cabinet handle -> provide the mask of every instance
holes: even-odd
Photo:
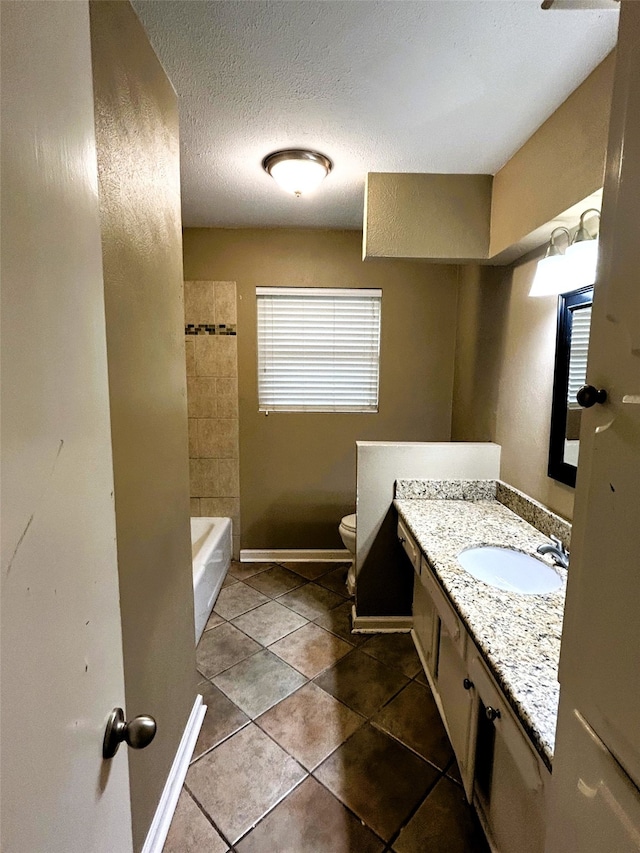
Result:
[[[405,538],[400,536],[401,537],[398,537],[400,543],[404,545],[406,543],[406,539]]]
[[[488,705],[485,710],[486,716],[488,720],[493,721],[500,718],[501,714],[499,710],[494,708]]]
[[[463,686],[465,690],[469,690],[473,688],[474,686],[473,682],[468,678],[463,679]]]

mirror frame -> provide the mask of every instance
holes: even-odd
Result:
[[[556,350],[550,431],[548,469],[548,477],[575,488],[577,470],[576,466],[564,462],[564,445],[566,433],[567,407],[566,403],[568,384],[573,309],[590,306],[593,301],[593,284],[570,293],[562,294],[558,297]]]

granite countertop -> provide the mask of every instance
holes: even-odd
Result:
[[[559,590],[553,593],[529,595],[500,590],[474,578],[462,569],[456,558],[463,549],[479,545],[507,546],[538,557],[536,547],[546,540],[544,534],[491,495],[491,486],[495,496],[496,484],[492,483],[489,488],[469,489],[450,500],[427,489],[428,497],[397,497],[393,504],[417,542],[508,700],[546,765],[551,770],[554,749],[559,695],[559,686],[557,678],[567,573],[565,569],[555,567],[563,582]],[[411,489],[404,489],[404,494],[413,494]],[[547,556],[544,561],[552,565],[551,559]]]

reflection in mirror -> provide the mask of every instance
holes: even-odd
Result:
[[[589,287],[559,296],[555,368],[550,436],[548,476],[568,485],[575,486],[579,449],[581,410],[576,398],[578,389],[586,383],[586,371],[591,319],[593,288]]]

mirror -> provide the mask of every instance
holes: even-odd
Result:
[[[593,287],[589,286],[573,292],[559,296],[554,380],[549,451],[548,476],[568,485],[575,487],[579,450],[580,423],[582,410],[576,400],[577,390],[586,383],[586,370],[590,331]]]

